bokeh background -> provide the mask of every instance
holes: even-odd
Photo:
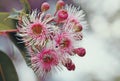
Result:
[[[80,44],[84,47],[86,48],[87,52],[86,56],[82,58],[74,57],[74,62],[76,65],[76,70],[74,71],[67,71],[64,67],[63,71],[57,72],[59,73],[54,73],[52,76],[48,77],[46,81],[120,81],[120,0],[64,0],[65,2],[69,4],[73,4],[77,6],[79,6],[85,11],[86,15],[86,19],[88,22],[88,28],[83,32],[84,34],[84,38],[81,42]],[[26,65],[25,61],[20,53],[17,49],[13,44],[10,39],[6,36],[1,35],[0,38],[0,49],[6,53],[11,59],[16,69],[18,75],[19,81],[39,81],[36,77],[33,71]],[[19,0],[0,0],[0,12],[11,12],[12,8],[18,9],[18,10],[22,9],[22,5],[21,5]],[[57,0],[27,0],[29,1],[32,8],[32,9],[36,9],[36,8],[40,9],[40,6],[42,2],[46,1],[50,3],[51,5],[51,13],[54,8],[55,8],[55,4]],[[8,68],[10,67],[6,65]]]

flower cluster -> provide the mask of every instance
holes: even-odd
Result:
[[[41,9],[40,11],[36,10],[33,10],[31,14],[27,14],[27,16],[22,16],[19,23],[17,27],[18,29],[18,35],[22,37],[22,39],[26,46],[28,50],[30,57],[31,63],[30,65],[31,67],[39,77],[44,77],[52,70],[58,69],[62,68],[60,66],[62,65],[66,67],[69,71],[75,70],[75,65],[70,58],[70,56],[72,56],[77,55],[82,57],[84,56],[86,52],[84,48],[75,46],[76,42],[80,41],[83,37],[82,35],[82,31],[85,25],[86,25],[84,19],[85,14],[83,14],[83,11],[78,7],[77,9],[75,6],[69,5],[65,5],[64,1],[60,0],[58,0],[58,1],[56,4],[56,10],[54,14],[51,14],[45,13],[49,10],[50,6],[47,2],[45,2],[41,5]]]

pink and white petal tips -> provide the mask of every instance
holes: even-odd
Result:
[[[65,8],[66,12],[67,10],[68,16],[67,20],[68,21],[64,22],[63,29],[65,32],[69,32],[74,38],[76,40],[81,40],[83,38],[82,34],[82,30],[86,28],[88,25],[86,21],[85,20],[85,15],[83,11],[84,10],[79,9],[81,8],[79,6],[78,8],[72,5],[66,5]]]
[[[84,29],[86,26],[87,28],[88,23],[87,25],[87,21],[85,21],[85,14],[83,10],[82,11],[80,7],[76,7],[73,5],[66,5],[65,8],[67,11],[69,15],[68,17],[68,21],[71,21],[75,23],[76,25],[78,23],[82,25]]]
[[[37,9],[36,11],[35,9],[32,13],[27,16],[23,16],[22,19],[22,23],[19,24],[18,29],[19,30],[18,35],[22,37],[23,37],[23,41],[28,44],[27,45],[27,46],[36,45],[42,45],[40,46],[44,45],[45,41],[46,42],[48,31],[47,27],[47,23],[53,19],[53,17],[50,17],[46,19],[43,19],[45,15],[44,13],[38,13]]]
[[[42,51],[38,53],[31,56],[31,67],[35,72],[38,77],[44,77],[48,74],[46,73],[52,72],[50,71],[58,67],[59,67],[59,57],[56,51],[51,49],[43,49]]]
[[[70,24],[66,27],[68,27],[68,29],[71,29],[72,32],[78,32],[76,33],[83,31],[81,30],[87,28],[88,25],[86,21],[85,20],[85,16],[84,11],[79,8],[81,7],[76,7],[72,5],[66,5],[65,8],[67,10],[68,14],[68,18],[66,23],[64,24]],[[69,30],[68,30],[68,31],[69,31]]]

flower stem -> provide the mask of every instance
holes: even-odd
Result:
[[[19,30],[15,29],[10,29],[12,30],[0,30],[0,35],[7,34],[5,33],[17,32]]]

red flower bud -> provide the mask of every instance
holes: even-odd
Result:
[[[42,11],[47,11],[50,7],[49,3],[45,2],[44,2],[41,7],[41,11],[44,12]]]
[[[71,63],[73,64],[70,64],[66,67],[69,71],[74,70],[75,70],[75,64]]]
[[[83,48],[76,48],[78,49],[74,49],[73,52],[82,57],[85,56],[86,52],[87,51]]]
[[[71,67],[72,70],[75,70],[75,64],[72,64]]]
[[[57,14],[58,21],[62,21],[67,19],[68,17],[68,12],[64,9],[62,9],[58,11]]]
[[[62,9],[63,5],[64,7],[65,5],[64,1],[60,0],[58,0],[56,4],[56,10]]]
[[[70,58],[68,58],[64,60],[63,63],[63,64],[69,71],[74,70],[75,70],[75,66]]]

